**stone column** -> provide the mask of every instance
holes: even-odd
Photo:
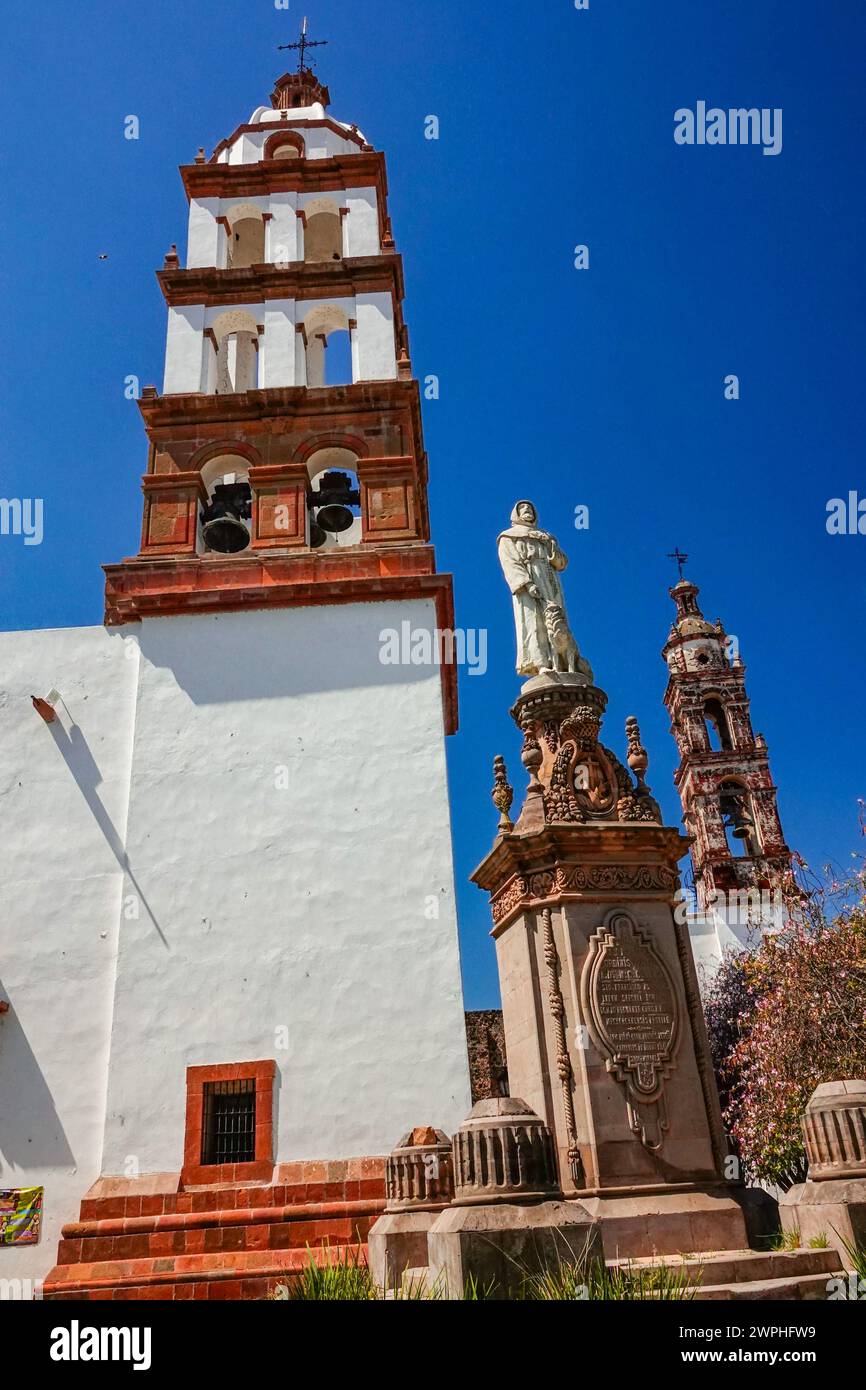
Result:
[[[428,1236],[430,1284],[451,1299],[461,1299],[470,1281],[501,1300],[515,1296],[525,1278],[563,1263],[585,1269],[591,1263],[604,1261],[599,1228],[582,1203],[563,1200],[550,1130],[521,1098],[507,1097],[479,1101],[453,1139],[455,1200],[433,1223]]]
[[[428,1233],[436,1217],[451,1201],[454,1191],[452,1144],[445,1132],[428,1127],[420,1127],[403,1137],[388,1159],[386,1166],[386,1190],[388,1202],[385,1212],[371,1228],[368,1238],[368,1257],[373,1278],[381,1289],[398,1288],[405,1277],[426,1278],[428,1262]]]
[[[866,1247],[866,1080],[843,1080],[819,1085],[810,1099],[802,1122],[809,1167],[808,1179],[785,1194],[780,1201],[782,1224],[786,1231],[799,1231],[801,1244],[806,1245],[812,1238],[823,1236],[846,1259],[849,1247]]]
[[[547,1122],[553,1134],[562,1189],[600,1220],[607,1258],[747,1248],[744,1217],[724,1174],[727,1151],[687,927],[676,922],[677,865],[689,842],[675,828],[665,827],[644,776],[647,763],[636,722],[629,720],[627,759],[636,777],[598,739],[607,696],[576,676],[541,676],[527,683],[512,713],[524,736],[523,760],[531,779],[517,824],[505,820],[494,848],[472,877],[490,895],[501,987],[510,1086]]]

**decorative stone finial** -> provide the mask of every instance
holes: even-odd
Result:
[[[514,799],[514,791],[508,781],[506,765],[503,757],[499,754],[494,760],[494,774],[495,784],[491,794],[494,804],[500,813],[499,834],[510,832],[514,827],[509,815],[510,809]]]
[[[530,777],[530,784],[527,794],[543,794],[543,787],[539,779],[538,774],[544,760],[542,751],[538,741],[528,729],[525,734],[523,748],[521,754],[521,760]]]
[[[176,244],[172,244],[169,250],[165,255],[164,260],[164,270],[175,270],[179,268],[180,262]]]
[[[195,164],[201,164],[206,162],[206,156],[204,147],[199,147],[195,160]]]
[[[453,1165],[451,1141],[443,1131],[428,1127],[420,1127],[405,1135],[386,1161],[386,1176],[387,1212],[392,1213],[406,1211],[439,1210],[450,1204],[454,1193]]]
[[[454,1137],[453,1145],[455,1192],[454,1204],[460,1206],[503,1202],[513,1203],[551,1199],[561,1194],[551,1134],[544,1122],[518,1097],[479,1100]]]
[[[645,784],[645,774],[648,768],[649,761],[647,751],[642,745],[639,725],[637,720],[633,715],[627,718],[625,727],[628,743],[627,763],[636,777],[639,788],[643,788]]]

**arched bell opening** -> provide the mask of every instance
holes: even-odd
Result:
[[[337,305],[324,305],[311,310],[304,321],[306,352],[306,379],[308,388],[349,384],[354,381],[354,370],[351,337],[351,325],[347,313]]]
[[[357,457],[348,449],[332,447],[317,451],[307,462],[310,480],[307,498],[309,525],[309,541],[311,548],[323,550],[355,546],[361,543],[362,535],[359,482],[356,471]]]
[[[748,789],[735,779],[727,779],[719,787],[719,806],[729,852],[735,858],[757,856],[762,852],[751,795]]]
[[[202,470],[202,480],[207,492],[207,500],[200,510],[197,549],[200,554],[237,554],[247,550],[251,540],[252,492],[249,480],[249,463],[239,455],[224,454],[209,460]]]
[[[237,269],[263,263],[265,259],[265,223],[261,210],[253,204],[241,204],[229,209],[226,215],[228,245],[227,254],[227,268]]]
[[[709,697],[704,704],[704,718],[711,751],[730,751],[733,747],[727,715],[721,701],[715,697]]]
[[[343,258],[343,240],[342,219],[335,203],[326,204],[324,200],[318,200],[316,204],[307,205],[304,233],[304,259],[306,264],[339,261]]]
[[[219,316],[211,326],[209,335],[215,356],[210,376],[215,394],[233,394],[256,389],[258,385],[258,365],[259,331],[254,318],[245,310],[227,312]]]

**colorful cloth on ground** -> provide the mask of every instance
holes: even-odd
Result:
[[[24,1189],[0,1189],[0,1245],[26,1245],[38,1243],[39,1238],[42,1212],[43,1192],[42,1186]]]

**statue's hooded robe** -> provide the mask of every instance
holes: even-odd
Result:
[[[545,608],[550,602],[565,610],[564,598],[558,574],[566,569],[568,560],[551,535],[534,528],[538,515],[533,504],[527,501],[516,503],[511,516],[512,526],[497,538],[500,562],[513,597],[518,653],[517,674],[530,676],[553,668],[555,663],[545,619]],[[520,519],[519,510],[526,507],[532,508],[533,524],[528,524]],[[538,599],[529,593],[530,585],[538,591]]]

